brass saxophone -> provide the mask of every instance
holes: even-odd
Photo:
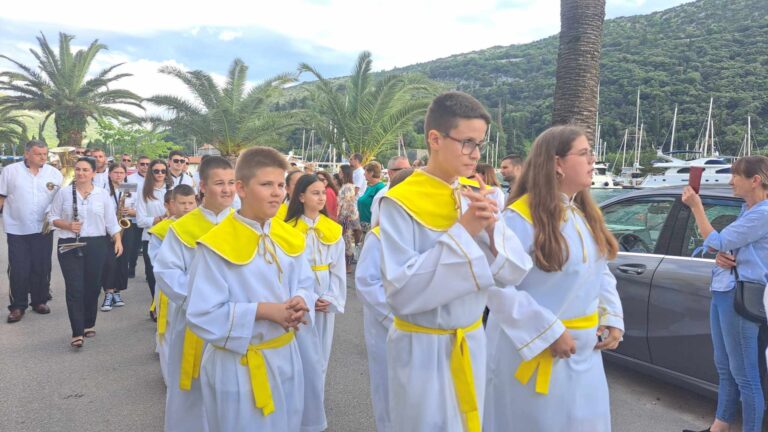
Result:
[[[129,192],[123,192],[120,198],[119,203],[117,209],[117,214],[118,222],[120,226],[123,230],[130,228],[131,224],[130,220],[123,216],[123,210],[125,206],[125,202],[126,198],[130,197],[131,193]]]

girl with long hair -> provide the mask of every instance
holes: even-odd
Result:
[[[346,268],[344,256],[345,252],[341,226],[328,217],[325,209],[326,201],[326,186],[316,174],[305,174],[298,179],[292,191],[292,196],[285,219],[288,224],[295,227],[306,236],[305,255],[310,263],[315,282],[314,286],[316,296],[314,326],[306,331],[299,332],[297,336],[305,370],[305,403],[302,430],[325,430],[326,424],[323,399],[325,378],[331,351],[335,318],[335,314],[344,312],[346,297]]]
[[[93,180],[96,168],[94,160],[90,158],[81,158],[74,164],[75,178],[72,184],[59,190],[52,203],[49,221],[59,230],[58,237],[59,250],[58,257],[65,283],[67,309],[72,332],[71,347],[80,348],[84,345],[84,337],[94,337],[102,272],[104,267],[104,259],[110,251],[109,237],[112,238],[112,248],[115,255],[120,256],[123,251],[116,211],[106,191],[94,185]],[[68,250],[61,250],[62,246],[71,248],[73,243],[81,246]]]
[[[601,349],[616,349],[623,333],[623,315],[615,280],[606,263],[616,256],[618,245],[605,225],[601,212],[589,193],[595,157],[583,130],[573,126],[556,126],[545,131],[535,141],[520,178],[508,200],[508,206],[495,228],[495,242],[503,258],[506,242],[519,241],[532,258],[533,266],[521,280],[508,280],[496,275],[496,288],[490,289],[488,301],[490,312],[486,330],[488,337],[488,373],[486,383],[484,426],[486,431],[507,431],[510,424],[523,424],[530,431],[563,431],[606,432],[611,428],[608,388],[602,362]]]
[[[142,236],[142,254],[145,266],[145,272],[150,291],[151,296],[154,300],[155,292],[155,278],[149,252],[149,229],[153,226],[169,216],[164,205],[164,198],[166,193],[170,188],[170,184],[168,178],[168,167],[166,162],[159,159],[152,161],[139,198],[136,205],[137,219],[137,224],[144,229]],[[154,314],[150,312],[154,320],[155,318]]]
[[[357,196],[355,192],[355,185],[353,181],[353,171],[350,165],[340,165],[340,176],[342,183],[338,196],[338,216],[337,220],[343,229],[343,235],[345,246],[346,269],[348,273],[352,273],[352,263],[354,258],[355,244],[355,232],[361,229],[357,203]]]
[[[107,254],[102,279],[102,287],[105,293],[104,301],[101,306],[101,311],[110,311],[113,307],[120,307],[125,305],[120,293],[127,289],[128,275],[129,253],[124,253],[118,257],[114,254]],[[136,211],[134,207],[135,194],[119,191],[119,186],[125,182],[127,170],[124,164],[113,163],[108,167],[109,187],[109,196],[114,203],[116,209],[120,209],[120,203],[123,202],[122,214],[116,216],[120,218],[136,217]],[[133,244],[133,230],[129,228],[121,231],[121,240],[124,245]]]

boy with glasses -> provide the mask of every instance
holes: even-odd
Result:
[[[186,184],[194,188],[194,183],[191,175],[187,174],[184,168],[186,164],[186,155],[182,152],[178,150],[174,150],[169,153],[168,162],[170,179],[173,187],[177,186],[181,184]]]

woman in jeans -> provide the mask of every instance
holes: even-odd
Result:
[[[735,287],[736,281],[732,268],[737,267],[740,280],[756,282],[764,284],[768,283],[768,209],[768,158],[764,156],[750,156],[739,159],[733,164],[731,184],[735,196],[744,199],[745,203],[739,216],[734,222],[719,232],[714,229],[707,217],[700,197],[689,187],[685,188],[682,195],[683,202],[690,207],[700,233],[705,240],[704,247],[717,252],[716,263],[711,286],[712,296],[710,316],[715,362],[719,377],[719,390],[716,417],[711,427],[705,430],[715,432],[731,431],[741,401],[744,432],[761,431],[765,406],[758,360],[758,340],[759,324],[748,320],[737,313],[734,308]]]

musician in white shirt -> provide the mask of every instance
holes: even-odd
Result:
[[[93,184],[105,190],[107,190],[109,186],[108,166],[106,152],[102,149],[96,148],[91,150],[91,156],[94,160],[96,166],[93,180]]]
[[[142,245],[142,238],[143,228],[138,225],[135,217],[130,217],[131,225],[129,229],[133,233],[131,234],[132,240],[130,243],[124,241],[124,247],[127,255],[128,263],[128,277],[131,278],[135,277],[135,268]],[[127,183],[137,185],[136,201],[140,196],[142,189],[143,191],[144,180],[148,172],[151,159],[143,155],[137,159],[136,170],[137,171],[127,176]]]
[[[73,184],[59,191],[53,201],[49,219],[53,226],[59,229],[59,247],[74,243],[84,245],[64,252],[59,249],[58,258],[65,282],[67,307],[72,333],[71,347],[78,348],[83,347],[84,337],[95,337],[95,326],[102,273],[109,246],[108,236],[112,236],[114,254],[120,257],[123,249],[116,214],[116,209],[107,192],[92,183],[96,166],[92,158],[80,158],[75,165],[75,180]]]
[[[4,168],[0,177],[0,207],[3,211],[4,230],[7,236],[8,252],[9,298],[10,298],[8,322],[13,323],[21,320],[28,306],[40,314],[48,314],[50,310],[46,303],[49,299],[52,248],[53,236],[50,232],[46,234],[41,232],[44,222],[46,213],[57,190],[63,181],[63,176],[58,170],[46,163],[48,159],[48,147],[44,142],[32,140],[25,145],[24,161],[12,164]]]
[[[164,203],[164,196],[172,187],[167,180],[168,170],[166,162],[159,159],[151,161],[149,173],[136,203],[137,214],[136,219],[138,226],[145,229],[142,235],[142,256],[144,261],[146,278],[148,283],[152,299],[155,297],[155,280],[152,263],[149,252],[149,235],[148,230],[153,226],[162,220],[168,217]]]
[[[184,170],[187,161],[186,157],[182,151],[174,150],[169,153],[168,160],[169,173],[168,171],[169,178],[172,184],[171,187],[172,188],[181,184],[186,184],[194,188],[194,182],[192,176]]]

